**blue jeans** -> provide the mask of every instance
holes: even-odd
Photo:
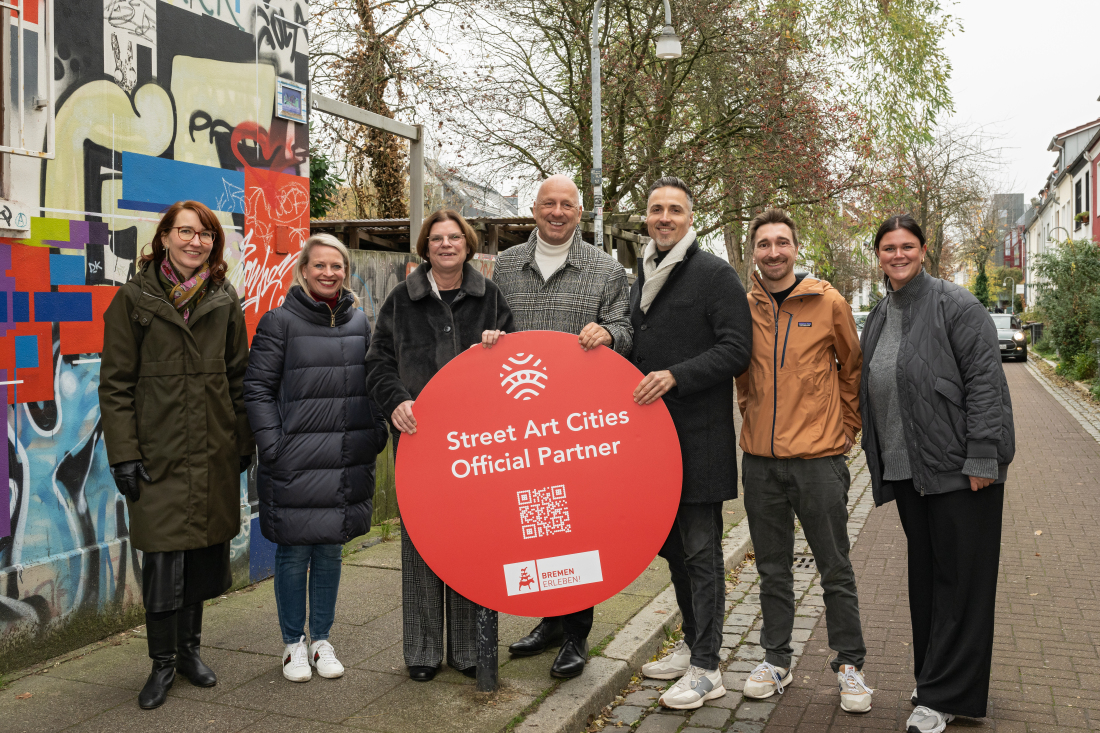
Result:
[[[333,623],[342,565],[342,544],[320,544],[299,546],[277,545],[275,558],[274,587],[280,625],[284,644],[297,643],[304,634],[306,613],[307,568],[309,568],[308,579],[310,642],[327,640]]]

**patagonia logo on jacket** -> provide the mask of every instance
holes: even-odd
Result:
[[[812,322],[798,322],[798,327],[812,327]]]

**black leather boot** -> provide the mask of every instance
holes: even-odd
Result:
[[[148,653],[153,662],[152,671],[138,697],[139,706],[143,709],[155,709],[165,702],[168,691],[174,682],[177,644],[176,630],[177,614],[174,613],[166,618],[150,619],[148,613],[146,622]]]
[[[562,623],[559,617],[545,618],[526,636],[510,646],[509,650],[512,655],[519,656],[532,656],[540,654],[549,647],[562,643],[563,635]]]
[[[199,653],[202,625],[203,605],[201,602],[181,609],[177,612],[177,655],[176,670],[197,687],[213,687],[217,681],[215,673],[201,660]]]
[[[587,641],[567,636],[551,668],[552,677],[568,679],[580,675],[586,665],[588,648]]]

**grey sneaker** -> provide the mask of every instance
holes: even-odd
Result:
[[[658,660],[643,665],[641,671],[645,677],[653,679],[677,679],[686,673],[690,666],[691,651],[685,641],[681,640],[676,642],[670,653]]]
[[[917,706],[907,721],[907,733],[942,733],[955,716],[951,714],[942,713],[923,706]]]
[[[867,686],[861,672],[851,665],[841,665],[837,674],[841,700],[841,706],[844,711],[851,713],[865,713],[870,711],[872,707],[872,696],[873,690]]]
[[[696,666],[690,666],[686,674],[674,684],[660,697],[659,702],[661,706],[674,709],[695,709],[701,707],[704,701],[724,696],[727,692],[723,685],[721,671],[716,669],[708,671]]]
[[[783,694],[784,688],[792,682],[793,677],[789,669],[774,666],[767,662],[762,662],[747,677],[743,690],[743,695],[748,698],[759,699],[767,699],[776,693]]]

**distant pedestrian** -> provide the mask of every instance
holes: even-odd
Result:
[[[311,680],[313,667],[323,678],[338,678],[345,672],[329,639],[340,582],[343,544],[369,531],[373,506],[375,458],[387,443],[387,429],[382,413],[370,404],[365,359],[371,336],[368,321],[348,283],[349,253],[341,242],[327,233],[311,236],[300,250],[293,273],[294,283],[281,306],[265,314],[258,324],[244,386],[245,403],[259,450],[257,486],[260,503],[260,527],[264,537],[276,544],[274,590],[284,650],[282,661],[284,678],[298,683]],[[308,569],[309,645],[305,639]]]
[[[968,290],[925,273],[922,265],[927,250],[923,231],[910,215],[900,215],[882,222],[873,244],[885,277],[886,295],[868,316],[862,336],[865,355],[861,393],[863,424],[862,443],[870,471],[875,502],[879,506],[894,499],[908,540],[908,576],[916,686],[911,699],[917,707],[907,722],[910,733],[940,733],[955,715],[985,717],[994,637],[994,619],[1005,481],[1014,453],[1014,427],[1009,390],[1001,362],[996,329],[986,309]]]
[[[479,343],[484,330],[514,331],[513,317],[499,289],[468,263],[477,249],[476,233],[460,214],[452,210],[440,210],[425,219],[416,242],[416,251],[425,261],[389,294],[378,315],[375,338],[367,357],[372,394],[399,433],[416,433],[415,401],[430,379],[447,363],[468,348]],[[476,614],[479,606],[443,584],[442,580],[428,567],[403,526],[401,532],[403,652],[410,679],[423,682],[434,678],[443,660],[445,618],[447,630],[447,664],[468,677],[476,677]]]
[[[793,271],[799,247],[795,223],[785,211],[770,208],[753,219],[748,230],[756,269],[748,299],[754,326],[751,368],[737,379],[738,401],[743,418],[741,439],[744,500],[760,581],[760,598],[763,620],[760,642],[765,651],[764,661],[748,675],[743,695],[757,699],[770,697],[791,682],[792,633],[794,617],[793,573],[794,517],[798,518],[822,577],[829,647],[838,651],[830,666],[837,674],[842,710],[859,714],[871,710],[872,691],[865,683],[862,672],[866,651],[861,625],[855,578],[849,555],[846,504],[851,481],[845,458],[861,426],[858,402],[862,357],[851,307],[831,284]]]
[[[578,345],[585,350],[606,346],[625,356],[631,352],[632,332],[629,315],[628,284],[623,267],[604,252],[584,242],[579,229],[582,212],[579,190],[571,178],[555,174],[542,182],[532,211],[537,225],[526,244],[513,247],[498,256],[493,278],[503,293],[515,317],[517,330],[553,330],[578,335]],[[562,644],[551,668],[551,676],[569,678],[581,675],[586,664],[588,651],[587,639],[592,627],[594,610],[589,608],[563,616],[544,618],[531,633],[508,647],[512,655],[529,656],[540,654],[552,645]],[[498,334],[486,333],[483,344],[495,343]]]
[[[199,688],[216,685],[216,675],[199,657],[204,601],[222,594],[231,586],[230,542],[240,531],[240,473],[249,466],[255,448],[242,397],[242,384],[248,361],[248,342],[244,315],[235,288],[225,280],[224,234],[216,215],[202,203],[185,201],[171,205],[158,224],[148,253],[142,255],[133,278],[118,290],[104,316],[104,334],[99,393],[104,439],[113,478],[128,504],[130,541],[142,554],[142,596],[146,612],[146,637],[153,669],[138,697],[140,707],[150,710],[163,704],[178,671]]]
[[[722,544],[722,502],[737,497],[736,435],[733,413],[734,379],[748,368],[752,350],[752,324],[743,286],[732,266],[700,248],[693,227],[693,198],[684,180],[670,177],[657,180],[650,188],[647,203],[647,228],[652,241],[645,248],[640,274],[630,290],[631,318],[634,335],[631,361],[646,375],[634,391],[635,401],[645,406],[663,398],[676,428],[683,465],[683,482],[677,516],[659,555],[667,560],[682,618],[683,637],[666,657],[642,666],[643,675],[657,679],[680,679],[659,698],[664,707],[690,710],[726,693],[719,665],[725,602],[725,568]]]

